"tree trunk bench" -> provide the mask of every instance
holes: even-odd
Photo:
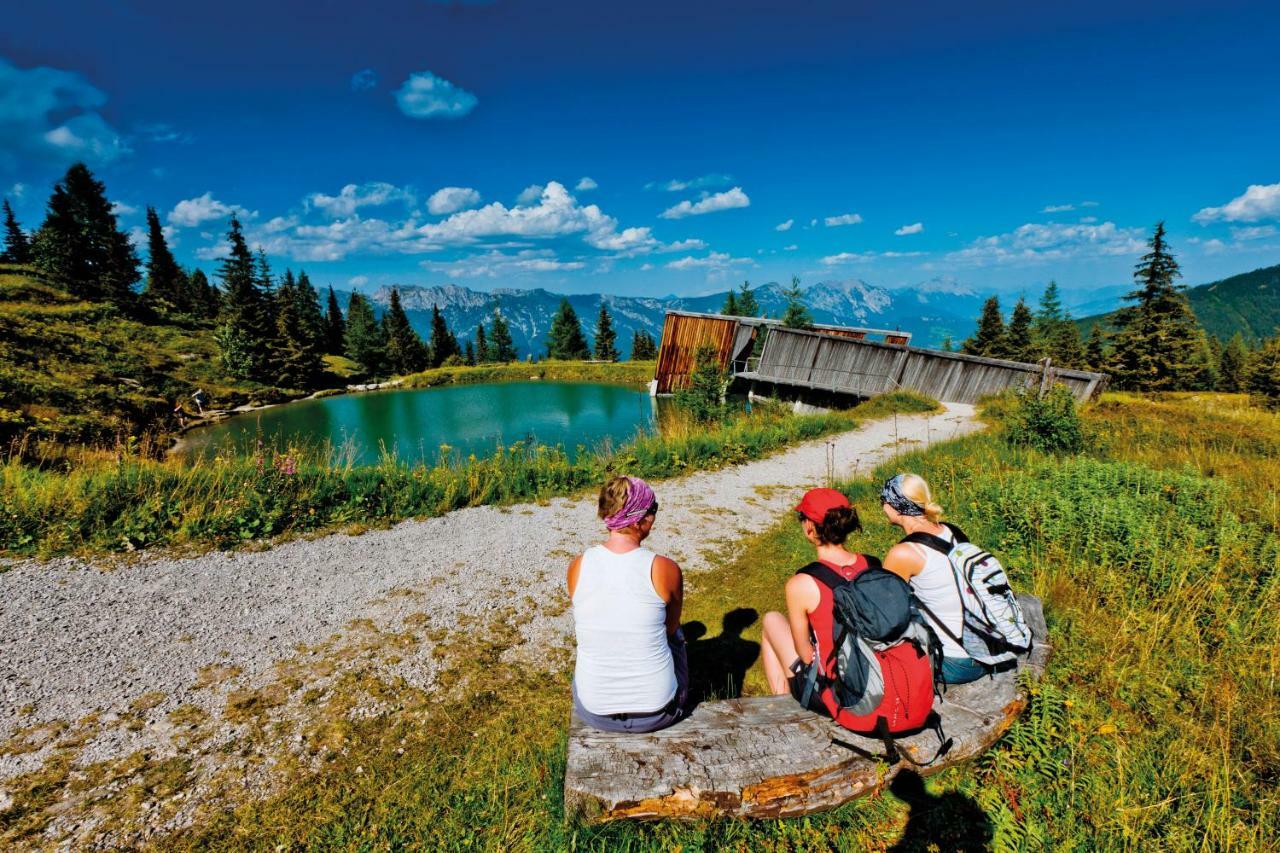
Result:
[[[1023,670],[1037,678],[1043,671],[1050,653],[1040,601],[1032,596],[1018,596],[1036,641],[1032,652],[1012,670],[968,684],[950,687],[935,708],[941,715],[945,735],[955,741],[950,751],[928,768],[916,768],[901,757],[892,766],[886,762],[884,742],[854,734],[801,707],[789,696],[744,698],[700,703],[688,718],[667,729],[643,735],[608,733],[588,728],[574,714],[570,725],[564,795],[567,816],[597,822],[625,818],[654,819],[690,819],[724,817],[787,817],[827,810],[885,786],[903,768],[927,774],[964,762],[992,746],[1025,707],[1028,699],[1017,683]],[[896,742],[915,761],[927,761],[939,747],[936,733],[927,730]]]

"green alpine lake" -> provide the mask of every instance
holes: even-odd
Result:
[[[618,445],[651,428],[656,421],[656,402],[646,391],[616,385],[538,381],[378,391],[304,400],[240,415],[218,424],[186,433],[180,452],[188,457],[228,449],[251,452],[258,446],[281,448],[298,444],[323,446],[327,442],[342,459],[349,453],[355,464],[375,464],[384,451],[407,463],[435,463],[442,453],[483,456],[516,442],[561,445],[573,457],[580,447],[591,448],[607,440]]]

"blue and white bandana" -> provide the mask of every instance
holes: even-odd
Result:
[[[887,480],[883,486],[880,494],[882,502],[888,504],[901,515],[908,516],[924,516],[925,509],[905,495],[901,490],[903,475],[899,474]]]

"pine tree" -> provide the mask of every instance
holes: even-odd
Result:
[[[1261,348],[1252,353],[1249,359],[1245,379],[1245,390],[1257,395],[1263,404],[1272,409],[1280,409],[1280,334],[1263,343]]]
[[[29,239],[18,223],[8,200],[6,198],[3,203],[5,218],[4,226],[5,230],[5,245],[4,252],[0,254],[0,262],[21,265],[31,264],[31,248]]]
[[[654,339],[648,332],[641,330],[635,330],[633,337],[631,356],[631,361],[647,361],[656,359],[657,349]]]
[[[548,357],[552,359],[567,360],[584,360],[589,358],[589,350],[577,315],[567,299],[562,299],[559,310],[552,322],[548,335]]]
[[[954,346],[952,338],[949,334],[944,337],[941,346],[941,350],[944,352],[954,352]]]
[[[137,256],[126,234],[119,230],[104,187],[82,162],[70,167],[62,181],[56,184],[47,205],[47,216],[32,242],[32,260],[40,270],[75,294],[91,299],[104,299],[126,309],[135,303],[132,287],[140,278]]]
[[[760,307],[748,280],[744,281],[740,289],[737,299],[737,312],[739,316],[752,318],[759,317],[761,313]]]
[[[197,268],[187,276],[188,288],[188,297],[193,306],[193,313],[204,319],[211,320],[216,320],[220,311],[220,295],[215,287],[211,284],[203,271]]]
[[[1115,337],[1113,364],[1118,386],[1138,390],[1176,390],[1194,387],[1203,381],[1205,354],[1201,329],[1189,305],[1183,288],[1174,283],[1181,271],[1166,244],[1164,224],[1159,222],[1149,244],[1150,250],[1135,268],[1135,279],[1140,286],[1124,298],[1135,303],[1118,310],[1116,320],[1119,329]]]
[[[1054,365],[1074,369],[1086,367],[1086,359],[1078,327],[1068,312],[1063,314],[1063,319],[1054,325],[1040,344],[1042,354],[1051,358]]]
[[[1238,330],[1223,349],[1219,362],[1219,390],[1226,392],[1239,392],[1244,390],[1249,357],[1249,353],[1241,334]]]
[[[325,332],[326,350],[328,354],[340,355],[345,353],[345,321],[336,296],[333,287],[329,285],[328,292],[327,310],[325,317]]]
[[[296,311],[300,326],[299,336],[306,354],[307,363],[311,369],[311,378],[312,384],[317,380],[324,364],[323,357],[326,352],[326,331],[325,320],[320,309],[318,294],[311,282],[307,274],[304,270],[299,272],[295,294],[297,306]]]
[[[442,366],[452,357],[460,357],[461,351],[457,339],[449,329],[446,321],[437,304],[433,304],[432,313],[430,347],[430,360],[431,366],[436,367]]]
[[[793,275],[790,287],[784,290],[783,294],[788,301],[782,317],[782,325],[787,328],[800,329],[807,328],[812,325],[812,317],[803,300],[803,292],[800,286],[800,279]]]
[[[261,288],[260,270],[244,239],[240,223],[234,214],[231,218],[227,237],[231,250],[220,266],[219,274],[222,281],[222,301],[221,324],[216,336],[221,348],[223,367],[236,378],[268,381],[274,356],[275,324],[268,296]]]
[[[359,292],[352,292],[345,317],[345,355],[360,366],[366,375],[371,378],[381,375],[384,368],[385,346],[381,328],[368,301]]]
[[[146,218],[148,229],[148,254],[146,282],[143,294],[148,304],[161,313],[190,312],[192,308],[185,276],[172,255],[155,209],[149,205],[146,209]]]
[[[495,307],[493,321],[490,335],[489,354],[491,360],[500,363],[507,363],[515,361],[518,357],[510,330],[500,310]]]
[[[319,309],[317,295],[304,271],[295,280],[291,270],[287,270],[275,295],[278,346],[279,383],[292,388],[309,388],[315,384],[321,371],[324,342],[323,335],[323,322]]]
[[[739,309],[735,291],[730,289],[727,293],[725,302],[720,311],[721,315],[734,316],[739,316]]]
[[[1107,367],[1108,357],[1106,349],[1106,338],[1098,323],[1094,323],[1091,327],[1087,342],[1084,351],[1084,363],[1089,370],[1096,371],[1102,371]]]
[[[392,373],[403,375],[419,372],[425,369],[430,359],[426,347],[411,325],[403,308],[397,289],[393,288],[388,309],[382,319],[383,336],[386,342],[386,360],[388,368]]]
[[[619,361],[619,353],[616,347],[616,333],[613,328],[611,316],[608,311],[605,303],[602,299],[599,313],[594,343],[594,358],[599,361],[614,362]]]
[[[490,348],[483,323],[479,323],[477,327],[475,335],[475,363],[480,364],[488,363],[493,360],[490,352]]]
[[[1043,292],[1038,310],[1035,317],[1037,326],[1040,330],[1046,332],[1057,323],[1063,320],[1064,316],[1058,286],[1055,281],[1051,280]]]
[[[473,343],[469,338],[465,344],[463,357],[466,364],[470,366],[475,366],[477,363],[476,354]]]
[[[1041,357],[1033,335],[1033,316],[1024,298],[1020,297],[1014,307],[1005,335],[1005,347],[1003,357],[1022,362],[1035,362]]]
[[[1002,358],[1008,349],[1003,317],[1000,309],[998,297],[992,296],[984,304],[975,334],[962,343],[961,352],[968,354],[996,358]]]

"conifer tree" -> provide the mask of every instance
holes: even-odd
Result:
[[[325,329],[326,353],[340,355],[345,352],[345,321],[332,285],[329,285],[328,292],[327,310],[325,317]]]
[[[1139,287],[1124,298],[1135,303],[1124,307],[1116,313],[1117,331],[1113,351],[1113,367],[1119,387],[1142,390],[1176,390],[1195,387],[1202,382],[1207,359],[1202,333],[1182,287],[1174,283],[1180,275],[1179,266],[1166,245],[1164,223],[1159,222],[1148,244],[1150,248],[1135,269],[1135,278]]]
[[[552,359],[567,360],[586,360],[589,356],[589,349],[578,317],[567,299],[562,299],[559,309],[551,324],[547,341],[548,357]]]
[[[143,295],[148,304],[162,313],[190,312],[193,306],[189,296],[187,279],[172,255],[155,209],[149,205],[146,209],[146,218],[148,229],[148,259],[146,267],[147,273]]]
[[[191,302],[193,314],[205,320],[217,320],[220,309],[220,295],[215,287],[211,284],[203,271],[196,267],[187,277],[187,285],[188,297]]]
[[[1242,335],[1238,330],[1223,348],[1219,363],[1219,390],[1226,392],[1239,392],[1244,390],[1249,358],[1249,352],[1245,345]]]
[[[3,201],[4,214],[5,242],[4,252],[0,254],[0,262],[22,265],[31,263],[31,248],[29,239],[18,223],[8,200]]]
[[[737,316],[739,313],[739,309],[735,291],[731,288],[727,293],[724,304],[721,309],[720,313],[729,316]]]
[[[646,361],[655,359],[657,355],[657,348],[654,339],[648,332],[641,330],[634,331],[631,353],[631,361]]]
[[[616,345],[616,333],[613,328],[611,316],[608,311],[605,303],[602,299],[596,330],[594,344],[594,358],[599,361],[614,362],[618,361],[619,355]]]
[[[278,376],[280,384],[293,388],[309,388],[317,382],[322,366],[323,344],[323,326],[316,294],[304,271],[295,280],[291,270],[286,270],[282,283],[275,293],[277,336],[279,342],[278,361]]]
[[[812,317],[803,299],[803,292],[800,286],[800,279],[793,275],[790,287],[784,290],[783,294],[788,301],[781,320],[784,327],[796,329],[804,329],[812,325]]]
[[[228,235],[229,253],[222,263],[219,272],[222,283],[221,324],[215,336],[219,344],[224,368],[237,378],[267,381],[272,366],[275,335],[274,321],[268,296],[260,287],[260,270],[248,248],[238,219],[233,215],[230,221]]]
[[[1002,358],[1008,349],[1003,318],[1000,308],[998,297],[992,296],[984,304],[977,328],[973,336],[962,342],[961,352],[968,354],[996,358]]]
[[[1248,363],[1245,380],[1245,390],[1255,394],[1263,404],[1272,409],[1280,409],[1280,333],[1264,343],[1262,347],[1251,354]]]
[[[950,352],[954,351],[954,344],[951,335],[947,334],[942,340],[941,349],[944,352]]]
[[[737,297],[737,315],[745,317],[754,318],[760,316],[760,307],[752,289],[749,281],[744,281]]]
[[[1064,315],[1059,294],[1059,288],[1055,281],[1051,280],[1043,292],[1038,310],[1035,317],[1037,327],[1042,333],[1047,331],[1053,326],[1064,319]]]
[[[1106,338],[1098,323],[1094,323],[1091,327],[1087,342],[1084,349],[1084,363],[1089,370],[1096,371],[1102,371],[1106,368],[1108,361],[1106,349]]]
[[[299,272],[295,294],[297,306],[296,311],[300,326],[299,337],[307,354],[308,363],[312,368],[312,381],[317,380],[323,365],[323,357],[326,352],[326,331],[325,320],[320,310],[318,294],[304,270]]]
[[[433,367],[438,367],[442,365],[452,357],[461,356],[461,351],[457,339],[449,329],[446,321],[437,304],[433,304],[432,312],[430,350],[430,362]]]
[[[384,368],[385,346],[381,328],[368,301],[359,292],[352,292],[345,317],[345,355],[360,366],[368,377],[380,376]]]
[[[463,357],[466,364],[470,366],[475,366],[477,362],[476,354],[473,343],[469,338],[465,344]]]
[[[1035,362],[1041,357],[1033,335],[1033,316],[1024,298],[1020,297],[1014,307],[1005,335],[1005,348],[1003,357],[1022,362]]]
[[[429,361],[429,355],[423,342],[411,325],[403,308],[397,289],[392,288],[389,306],[382,320],[383,336],[386,342],[386,360],[388,368],[392,373],[402,375],[419,372],[425,369]]]
[[[494,316],[490,335],[489,354],[492,361],[500,363],[508,363],[517,360],[517,354],[509,327],[500,310],[495,307]]]
[[[487,363],[493,360],[490,353],[490,348],[483,323],[479,323],[476,330],[475,337],[475,345],[474,354],[476,363],[481,364]]]
[[[132,287],[140,278],[137,256],[126,234],[119,230],[103,186],[83,163],[75,163],[56,186],[47,204],[46,219],[36,234],[31,246],[33,263],[43,272],[73,293],[91,299],[104,299],[126,309],[135,303]]]

